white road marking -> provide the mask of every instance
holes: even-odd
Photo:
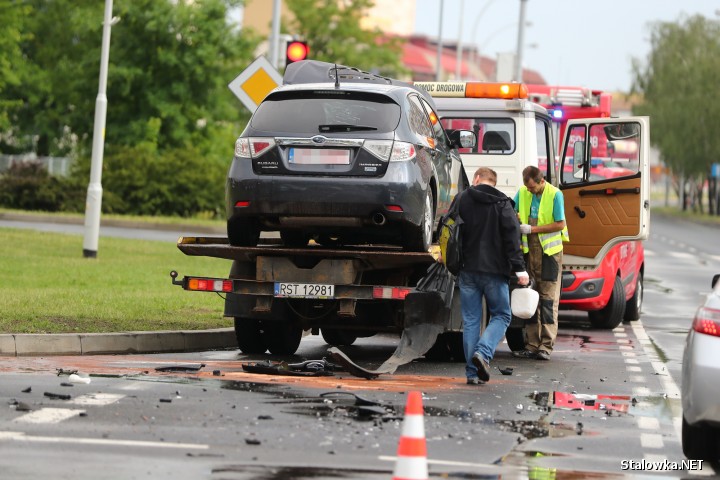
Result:
[[[628,336],[627,333],[621,332],[614,332],[614,335],[619,338],[624,338]]]
[[[638,366],[627,366],[626,369],[629,372],[641,372],[642,370],[642,368]]]
[[[202,444],[176,443],[168,442],[160,442],[129,440],[100,439],[92,438],[79,438],[61,437],[39,436],[31,436],[21,432],[0,431],[0,441],[5,440],[28,442],[61,443],[66,443],[90,445],[115,446],[142,447],[172,448],[183,449],[193,448],[194,449],[208,449],[210,445]]]
[[[662,435],[658,434],[641,433],[640,438],[641,444],[643,448],[653,448],[658,449],[664,447],[664,443],[662,439]]]
[[[669,252],[669,256],[680,259],[696,259],[697,257],[698,256],[685,252]]]
[[[71,404],[80,405],[88,405],[103,406],[111,404],[116,402],[126,396],[121,394],[96,393],[94,394],[89,394],[80,396],[67,402],[67,403]]]
[[[633,388],[633,394],[639,396],[650,396],[651,392],[650,391],[647,387],[637,387]]]
[[[630,376],[630,381],[632,381],[634,383],[644,383],[647,381],[645,376],[641,375],[632,375],[634,376]]]
[[[646,257],[652,257],[656,255],[656,253],[654,251],[646,249],[644,253]]]
[[[657,418],[653,417],[639,416],[641,417],[637,417],[637,421],[638,425],[641,429],[656,430],[660,428],[659,420]]]
[[[464,467],[474,467],[496,471],[509,472],[507,471],[516,472],[523,472],[527,473],[527,467],[520,466],[500,465],[466,462],[443,460],[426,459],[429,465],[440,465]],[[398,457],[382,455],[377,458],[382,461],[387,461],[396,462]]]
[[[51,424],[58,423],[72,417],[77,416],[85,410],[77,409],[53,408],[42,408],[42,409],[28,413],[14,419],[13,421],[17,422],[39,424]]]
[[[639,364],[639,361],[637,359],[631,358],[626,358],[625,361],[625,363],[630,364]]]

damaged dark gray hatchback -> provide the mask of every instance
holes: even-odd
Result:
[[[388,244],[401,246],[410,251],[426,251],[430,246],[437,221],[448,208],[454,194],[468,185],[456,147],[474,145],[476,135],[469,131],[445,132],[434,110],[432,97],[408,84],[363,72],[356,69],[314,61],[291,63],[286,72],[283,85],[272,91],[259,106],[242,135],[238,139],[226,186],[227,232],[231,245],[255,246],[261,231],[278,231],[287,246],[304,246],[311,238],[324,245]]]

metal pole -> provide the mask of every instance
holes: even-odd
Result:
[[[462,41],[463,29],[463,22],[464,18],[463,14],[464,6],[464,0],[460,0],[460,9],[459,22],[458,33],[456,64],[455,80],[459,81],[463,78],[461,77],[462,71],[463,47]]]
[[[279,53],[280,45],[279,46],[280,31],[281,0],[274,0],[273,9],[272,26],[272,30],[268,49],[270,53],[270,62],[276,70],[279,68]]]
[[[443,47],[442,40],[443,9],[444,4],[444,0],[440,0],[439,25],[437,45],[437,54],[436,77],[436,81],[441,81],[442,63],[442,51]]]
[[[516,71],[514,79],[518,82],[522,82],[522,58],[524,38],[525,18],[525,12],[527,0],[520,0],[520,12],[518,28],[518,35],[516,57]]]
[[[99,81],[99,87],[96,101],[91,162],[90,181],[87,192],[85,219],[85,230],[83,246],[83,257],[88,258],[97,258],[102,196],[101,176],[102,172],[107,105],[106,89],[111,27],[113,23],[112,14],[113,0],[105,0]]]

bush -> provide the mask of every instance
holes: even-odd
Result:
[[[51,176],[43,165],[37,162],[16,162],[4,174],[0,175],[0,206],[17,209],[49,211],[50,212],[72,210],[71,205],[77,205],[79,198],[81,206],[84,192],[72,179],[61,177]]]
[[[225,175],[228,167],[208,160],[196,150],[190,147],[156,152],[151,149],[141,147],[118,147],[105,158],[103,173],[103,186],[104,190],[103,211],[110,213],[142,215],[164,215],[186,217],[201,215],[215,217],[220,217],[223,211]]]

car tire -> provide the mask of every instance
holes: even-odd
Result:
[[[321,328],[321,334],[326,343],[333,346],[348,346],[353,344],[356,340],[357,336],[351,332],[344,330],[329,328]]]
[[[720,436],[720,430],[714,429],[708,425],[693,426],[688,424],[683,414],[682,423],[681,437],[683,453],[688,459],[712,461],[717,460],[717,455],[715,455],[719,446]]]
[[[271,354],[276,355],[293,355],[298,349],[302,336],[302,330],[300,327],[288,322],[274,322],[263,328],[263,336],[266,343]]]
[[[239,348],[245,354],[263,354],[268,350],[262,332],[260,321],[256,320],[239,317],[234,317],[234,329]]]
[[[427,252],[432,242],[434,221],[435,217],[434,208],[434,202],[432,192],[428,187],[424,201],[422,218],[419,226],[412,225],[406,228],[403,234],[403,246],[406,251],[412,251]]]
[[[257,246],[260,235],[260,229],[256,220],[243,218],[234,218],[227,221],[227,235],[230,244],[234,246]]]
[[[625,312],[626,303],[624,293],[624,289],[620,277],[616,276],[613,286],[611,295],[607,305],[600,310],[588,312],[589,319],[592,326],[599,329],[612,329],[616,327],[622,322]]]
[[[643,273],[639,272],[633,297],[627,301],[624,316],[624,320],[629,321],[634,321],[639,320],[642,307],[644,289],[643,288]]]
[[[300,231],[288,230],[280,231],[280,236],[283,242],[286,247],[302,247],[307,246],[309,240],[309,236]]]
[[[524,328],[514,327],[509,327],[506,331],[505,336],[508,346],[512,352],[519,351],[525,349]]]

